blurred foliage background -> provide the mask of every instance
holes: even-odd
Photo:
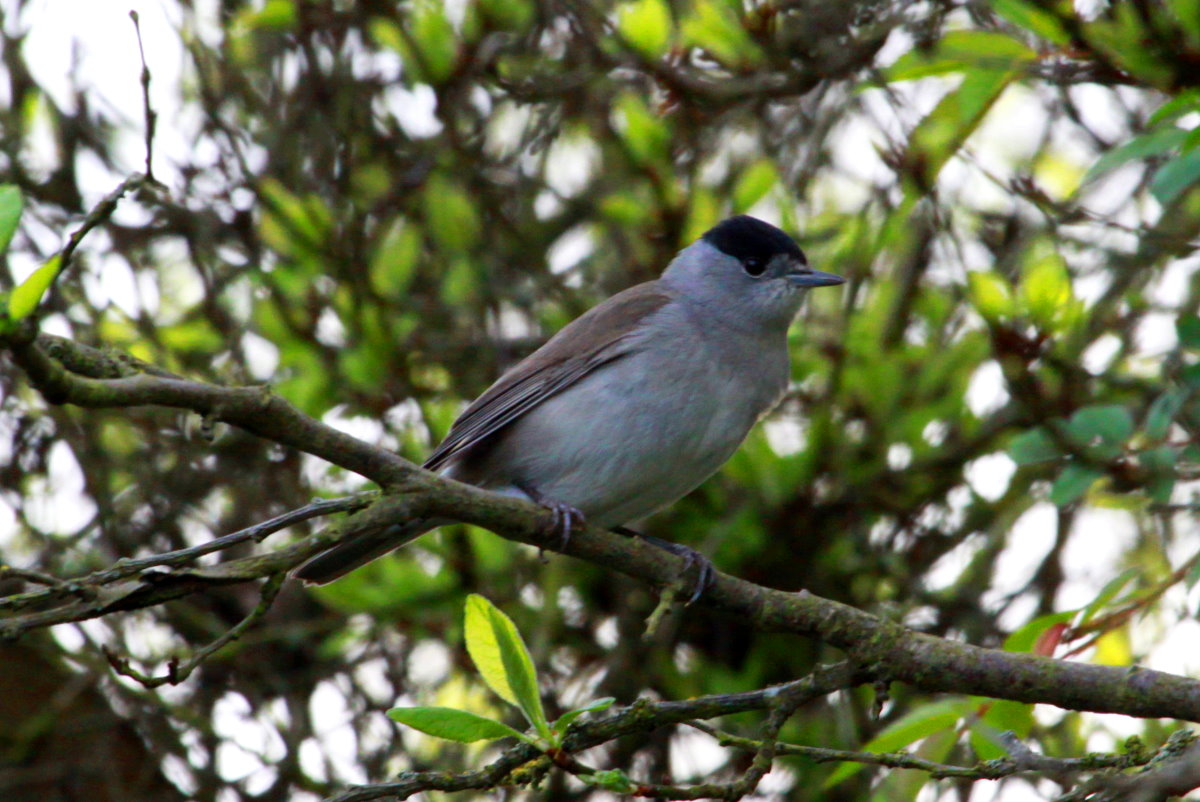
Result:
[[[154,104],[159,113],[154,169],[170,190],[158,203],[125,202],[47,299],[43,330],[129,354],[196,379],[267,384],[307,412],[420,462],[469,399],[565,323],[611,293],[656,276],[677,250],[729,213],[753,212],[794,232],[815,266],[850,278],[843,292],[815,293],[793,329],[791,393],[717,477],[642,528],[707,552],[721,570],[778,589],[812,591],[949,638],[1195,674],[1197,542],[1191,482],[1196,479],[1200,332],[1196,247],[1200,215],[1200,12],[1190,0],[1083,2],[633,0],[629,2],[234,0],[161,0],[145,17]],[[324,589],[287,586],[265,621],[177,686],[147,689],[110,671],[102,646],[151,674],[228,630],[258,603],[254,587],[234,587],[0,646],[0,786],[6,799],[308,800],[411,767],[477,767],[487,755],[399,730],[381,712],[399,702],[491,709],[462,647],[462,599],[478,591],[512,616],[530,644],[552,712],[595,696],[676,698],[757,688],[798,677],[837,654],[813,641],[761,634],[697,607],[675,617],[648,643],[641,634],[655,597],[632,581],[460,526],[447,528]],[[356,477],[232,430],[201,438],[196,421],[154,408],[99,411],[49,406],[8,366],[0,376],[0,542],[4,562],[69,577],[133,556],[186,547],[363,483]],[[85,213],[144,159],[142,108],[106,102],[100,83],[123,82],[137,98],[137,73],[99,74],[33,41],[38,26],[62,26],[93,54],[137,52],[132,26],[101,42],[30,0],[0,2],[0,177],[21,187],[28,206],[0,277],[5,291],[57,251]],[[929,700],[898,687],[878,718],[868,689],[805,707],[783,732],[793,742],[848,749],[914,747],[927,757],[968,764],[1001,754],[994,733],[1011,728],[1050,755],[1110,749],[1131,734],[1158,745],[1175,725],[968,700]],[[1020,779],[974,784],[782,758],[760,793],[793,800],[1027,799],[1057,786]],[[658,782],[723,776],[745,767],[703,735],[665,731],[615,744],[601,761]],[[571,800],[595,793],[555,775],[537,796]]]

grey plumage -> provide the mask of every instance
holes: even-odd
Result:
[[[776,403],[789,379],[786,333],[807,288],[842,283],[839,277],[811,270],[798,246],[778,228],[743,215],[723,222],[676,256],[660,279],[625,290],[590,310],[501,377],[463,413],[424,466],[449,477],[501,492],[570,505],[599,527],[617,527],[646,516],[674,502],[704,481],[733,454],[757,419]],[[294,575],[309,582],[328,582],[445,522],[417,519],[356,536],[303,564]]]

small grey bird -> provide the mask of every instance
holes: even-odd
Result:
[[[596,526],[624,531],[624,526],[668,506],[705,481],[735,452],[755,422],[781,398],[790,376],[785,334],[809,288],[842,284],[843,278],[811,269],[798,245],[779,228],[743,214],[721,222],[676,256],[659,279],[629,288],[588,311],[507,372],[465,410],[423,467],[464,483],[533,500],[553,509],[566,537],[581,515]],[[307,582],[326,583],[449,521],[421,518],[354,535],[301,565],[293,575]],[[656,540],[657,544],[696,559],[692,550]]]

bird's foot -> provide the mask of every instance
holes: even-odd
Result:
[[[574,530],[581,528],[585,525],[585,518],[582,512],[576,508],[566,503],[554,501],[542,501],[543,506],[551,511],[553,518],[547,529],[547,535],[557,534],[559,539],[555,551],[562,551],[569,543]]]
[[[544,529],[544,533],[548,536],[557,536],[558,540],[554,550],[561,551],[569,544],[573,531],[583,527],[587,521],[581,511],[573,506],[566,503],[544,497],[534,489],[527,487],[520,487],[533,501],[549,510],[552,514],[552,520]]]
[[[610,530],[615,533],[633,537],[639,537],[652,545],[684,559],[685,563],[681,576],[686,577],[694,571],[696,575],[687,598],[686,605],[691,605],[700,598],[716,583],[716,569],[709,558],[696,550],[681,544],[640,533],[625,527],[617,527]]]

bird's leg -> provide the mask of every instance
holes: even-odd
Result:
[[[519,484],[516,486],[536,503],[550,510],[553,516],[550,526],[546,528],[546,535],[558,535],[559,541],[555,551],[562,551],[570,541],[572,531],[585,525],[585,517],[581,511],[566,503],[547,498],[531,486]]]
[[[611,528],[612,532],[626,536],[640,538],[652,545],[684,559],[685,565],[682,574],[686,575],[695,569],[696,577],[686,604],[690,605],[702,597],[704,593],[712,587],[716,579],[716,570],[709,558],[701,553],[687,546],[641,533],[623,526]]]

